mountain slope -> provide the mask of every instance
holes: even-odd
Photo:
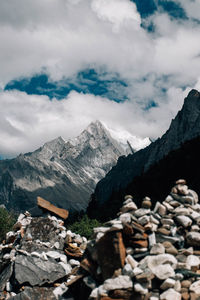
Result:
[[[121,157],[118,161],[117,165],[111,169],[111,171],[98,183],[93,196],[94,201],[100,205],[109,200],[111,196],[121,190],[126,188],[135,177],[141,175],[143,172],[148,170],[151,165],[157,162],[165,156],[171,151],[180,147],[182,143],[195,137],[200,135],[200,94],[197,90],[192,90],[185,99],[182,109],[171,123],[170,127],[164,135],[144,149],[141,150],[132,155],[128,155],[127,157]]]
[[[199,176],[200,162],[200,136],[185,142],[179,149],[171,151],[170,153],[158,162],[154,164],[145,172],[138,176],[134,177],[132,181],[125,187],[113,192],[108,201],[102,205],[95,201],[91,201],[87,211],[89,216],[103,221],[107,220],[115,216],[115,215],[119,210],[124,200],[125,195],[134,195],[134,202],[140,207],[142,199],[146,196],[151,198],[153,206],[157,201],[162,202],[168,194],[168,192],[178,178],[184,178],[189,186],[199,194],[200,194]]]
[[[38,195],[47,199],[57,205],[72,211],[79,211],[86,208],[92,191],[94,190],[96,184],[111,168],[116,163],[119,156],[125,154],[124,150],[117,141],[113,139],[103,125],[98,120],[95,123],[91,123],[78,137],[72,140],[66,141],[60,137],[47,143],[42,147],[31,153],[20,155],[16,159],[0,161],[0,202],[11,208],[20,210],[29,209],[34,206]]]

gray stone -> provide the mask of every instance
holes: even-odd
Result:
[[[138,223],[142,225],[143,225],[147,224],[150,220],[150,216],[147,216],[145,215],[143,216],[138,219]]]
[[[120,215],[119,220],[123,223],[130,223],[131,221],[131,214],[129,213],[125,213]]]
[[[191,284],[190,289],[189,287],[190,291],[191,291],[197,294],[200,294],[200,280],[196,281],[195,282]]]
[[[181,300],[181,294],[175,291],[175,290],[171,288],[169,289],[160,295],[160,299],[163,300],[173,300],[171,299],[176,300]]]
[[[35,257],[21,255],[17,255],[15,261],[15,277],[19,284],[22,284],[26,282],[33,286],[37,286],[35,285],[41,286],[46,283],[52,283],[59,279],[63,278],[66,274],[66,273],[63,267],[59,264],[55,262],[49,260],[45,261],[39,258]]]
[[[190,212],[188,208],[182,207],[178,207],[174,209],[174,213],[178,216],[178,215],[189,216],[190,214]]]
[[[126,265],[125,263],[125,267],[124,265],[122,272],[123,272],[123,275],[127,275],[131,277],[134,276],[133,271],[133,270],[132,266],[128,263]]]
[[[133,287],[133,283],[129,276],[125,275],[121,275],[117,277],[112,279],[108,279],[104,281],[103,288],[107,291],[118,289],[126,289],[131,288]]]
[[[3,271],[2,273],[1,271],[0,278],[0,291],[3,291],[5,289],[6,285],[6,283],[10,278],[12,274],[13,270],[13,265],[12,263],[8,265]]]
[[[192,268],[197,267],[195,268],[199,268],[200,262],[199,257],[198,257],[194,255],[189,255],[186,260],[186,263]]]
[[[149,243],[149,248],[152,248],[156,243],[156,236],[154,232],[151,234],[150,233],[148,237]]]
[[[144,295],[148,293],[148,289],[140,283],[135,283],[134,285],[134,289],[136,292]]]
[[[134,215],[138,218],[139,218],[150,213],[150,209],[141,208],[137,210],[134,212]]]
[[[173,288],[175,285],[176,281],[175,280],[171,278],[167,278],[162,284],[160,287],[162,290],[167,290],[165,289]]]
[[[175,273],[172,267],[168,264],[163,264],[165,265],[160,265],[151,269],[151,270],[156,277],[162,280],[169,278],[167,277],[172,277],[176,274]]]
[[[186,228],[192,225],[192,221],[189,217],[182,215],[180,215],[176,217],[177,222],[181,225]]]
[[[128,212],[129,211],[133,211],[137,210],[137,208],[136,204],[132,201],[126,204],[121,208],[121,212],[124,213]]]
[[[25,287],[23,292],[20,293],[14,296],[9,298],[9,300],[43,300],[47,299],[50,300],[54,300],[56,299],[54,294],[53,293],[54,288],[50,287],[36,287],[30,288],[32,287]]]
[[[124,260],[129,264],[130,264],[133,269],[137,267],[138,266],[138,262],[130,255],[127,255],[126,259]]]
[[[62,283],[61,285],[57,287],[53,290],[53,294],[54,294],[56,299],[60,299],[60,298],[68,289],[68,287],[64,284],[66,283]]]
[[[186,236],[187,241],[189,245],[194,246],[199,246],[200,242],[200,233],[198,232],[189,232]]]
[[[150,254],[156,255],[159,254],[161,254],[165,253],[165,247],[160,243],[155,244],[152,248],[151,247]]]

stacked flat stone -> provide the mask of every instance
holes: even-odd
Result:
[[[6,240],[0,246],[0,299],[44,299],[61,299],[63,294],[67,292],[69,283],[74,279],[74,275],[79,267],[81,259],[87,245],[87,239],[66,229],[63,220],[57,218],[51,215],[47,217],[32,218],[27,211],[25,214],[20,214],[16,223],[12,231],[6,234]]]
[[[103,299],[107,300],[116,299],[148,299],[152,300],[161,299],[171,300],[188,299],[200,299],[200,207],[197,194],[187,187],[185,180],[178,180],[170,193],[162,203],[157,202],[153,210],[151,210],[151,199],[147,197],[143,199],[141,208],[137,208],[132,196],[127,195],[117,218],[106,223],[104,227],[94,229],[95,241],[89,242],[89,249],[93,260],[89,259],[89,263],[98,265],[98,274],[93,274],[93,278],[96,282],[96,286],[91,292],[89,299]],[[98,284],[97,278],[101,278],[102,284]]]

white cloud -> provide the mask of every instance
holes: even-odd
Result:
[[[105,20],[111,22],[114,26],[114,30],[118,30],[120,26],[127,23],[132,21],[135,22],[135,26],[139,27],[141,20],[139,13],[137,11],[135,3],[131,2],[128,0],[92,0],[91,6],[93,10],[97,13],[97,15],[100,19]]]
[[[162,131],[166,130],[170,120],[181,107],[183,100],[183,94],[181,90],[171,89],[168,96],[168,104],[164,103],[159,108],[153,108],[149,111],[144,112],[136,102],[125,102],[119,104],[110,100],[92,95],[86,95],[75,92],[71,92],[67,98],[61,101],[53,99],[51,102],[47,96],[26,95],[26,93],[14,91],[8,91],[0,94],[0,101],[1,105],[0,116],[0,138],[1,142],[0,147],[0,154],[6,156],[14,156],[22,152],[27,152],[32,151],[39,147],[46,142],[59,136],[61,136],[66,139],[77,136],[89,123],[98,119],[108,125],[107,126],[116,130],[127,131],[134,135],[145,138],[147,136],[155,137]]]
[[[8,81],[21,76],[30,76],[44,69],[54,79],[72,76],[77,72],[87,67],[105,68],[109,72],[117,72],[122,78],[126,79],[129,85],[129,101],[119,104],[94,96],[71,93],[68,98],[60,102],[41,96],[29,96],[25,94],[16,92],[0,92],[0,142],[0,154],[14,154],[35,149],[46,141],[59,135],[66,137],[77,134],[92,120],[100,119],[112,127],[119,127],[137,135],[155,137],[161,135],[167,128],[171,119],[181,107],[186,91],[185,87],[199,86],[200,70],[200,24],[191,20],[171,20],[167,14],[156,13],[149,20],[155,25],[155,32],[149,33],[140,26],[140,19],[134,3],[128,0],[33,0],[1,0],[0,5],[0,86],[3,87]],[[200,1],[181,0],[188,14],[197,18],[200,10]],[[158,102],[158,107],[152,108],[148,111],[143,111],[150,101]],[[162,92],[163,87],[167,93]]]

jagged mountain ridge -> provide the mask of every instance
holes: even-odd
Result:
[[[72,140],[66,141],[61,137],[46,143],[40,148],[33,152],[21,155],[13,159],[0,161],[0,203],[4,204],[9,208],[21,210],[32,208],[36,202],[36,197],[39,195],[59,206],[74,211],[79,211],[86,208],[91,194],[94,189],[97,182],[106,175],[106,174],[117,161],[118,157],[125,154],[124,150],[116,140],[114,140],[104,126],[98,121],[90,124],[87,129],[82,132],[79,137]]]
[[[191,90],[187,97],[185,99],[182,109],[178,112],[177,116],[173,119],[169,128],[165,134],[147,147],[139,151],[132,155],[128,155],[127,157],[121,157],[118,161],[117,165],[113,167],[109,173],[97,184],[93,198],[98,205],[102,205],[111,198],[112,194],[116,194],[120,190],[124,190],[136,176],[139,176],[150,168],[150,166],[159,161],[171,151],[177,149],[185,142],[200,135],[200,93],[196,90]]]

